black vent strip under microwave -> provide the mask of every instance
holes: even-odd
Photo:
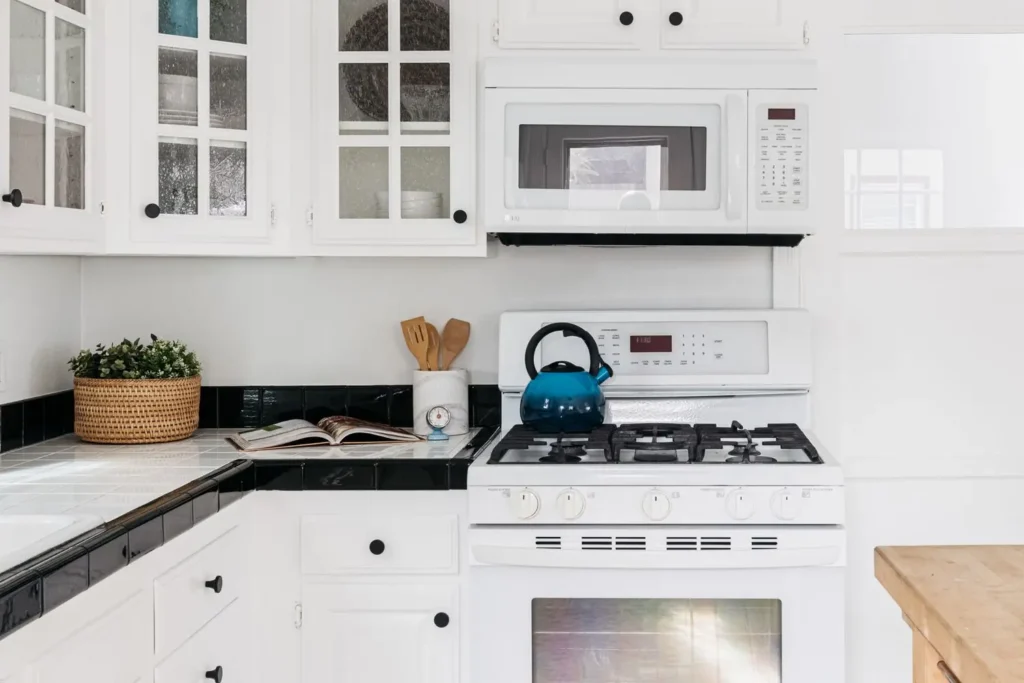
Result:
[[[543,233],[514,233],[498,232],[493,235],[505,246],[527,247],[534,246],[592,246],[596,247],[679,246],[735,246],[758,247],[797,247],[804,238],[803,234],[640,234]]]
[[[425,461],[421,460],[238,459],[150,502],[10,569],[0,572],[0,639],[31,622],[252,492],[264,490],[302,491],[307,490],[465,490],[468,468],[478,452],[494,435],[495,427],[479,431],[460,452],[448,460]]]

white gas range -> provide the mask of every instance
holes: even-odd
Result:
[[[798,310],[760,311],[595,311],[506,313],[500,321],[499,382],[502,393],[503,430],[469,468],[470,611],[475,621],[471,679],[499,683],[601,683],[673,681],[700,683],[818,683],[843,681],[845,538],[842,470],[808,428],[811,355],[809,313]],[[519,423],[518,400],[527,382],[523,351],[534,332],[551,322],[572,322],[590,332],[615,374],[604,386],[607,425],[585,434],[540,434]],[[538,348],[536,366],[563,359],[586,365],[583,345],[578,339],[551,335]]]

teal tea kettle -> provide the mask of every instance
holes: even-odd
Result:
[[[612,369],[602,360],[594,337],[581,327],[570,323],[553,323],[543,327],[534,334],[526,347],[525,364],[531,380],[524,390],[520,410],[522,423],[541,432],[558,434],[588,432],[604,423],[605,398],[599,385],[612,376]],[[561,331],[566,336],[574,336],[583,340],[589,352],[589,371],[567,361],[557,361],[544,366],[538,374],[535,363],[535,356],[539,343],[549,334]]]

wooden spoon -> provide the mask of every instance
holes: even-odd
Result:
[[[427,327],[427,323],[421,315],[420,317],[402,321],[401,326],[407,346],[417,360],[419,370],[428,370],[427,362],[429,343],[429,333]]]
[[[427,369],[433,371],[440,369],[440,360],[439,355],[441,347],[441,337],[436,327],[430,323],[426,323],[428,334],[428,339],[429,343],[427,357]]]
[[[469,340],[471,329],[470,323],[457,319],[450,319],[446,324],[443,331],[441,341],[442,349],[441,370],[449,370],[456,358],[465,348]]]

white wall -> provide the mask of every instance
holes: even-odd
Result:
[[[473,383],[496,383],[498,315],[505,310],[552,308],[653,308],[768,307],[771,303],[770,250],[761,248],[659,248],[655,249],[503,248],[493,259],[270,259],[88,258],[83,260],[83,339],[87,345],[150,334],[183,339],[195,348],[204,364],[204,381],[209,384],[344,384],[409,383],[415,363],[402,338],[398,321],[422,314],[440,327],[450,316],[465,319],[474,326],[470,344],[458,364],[469,369]]]
[[[81,319],[81,259],[73,257],[0,256],[0,354],[2,358],[3,387],[0,391],[0,405],[70,388],[73,382],[65,362],[80,349]]]

